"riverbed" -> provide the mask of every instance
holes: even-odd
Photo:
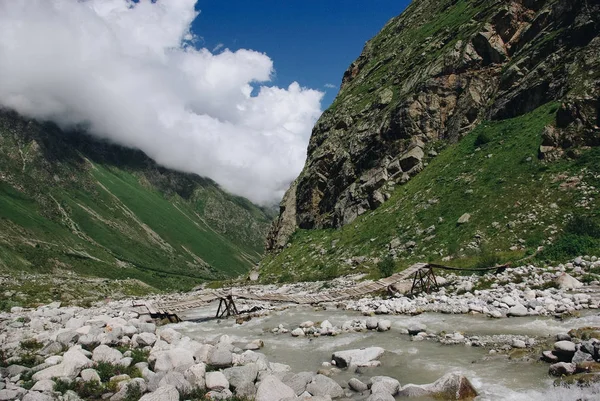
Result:
[[[459,315],[432,313],[424,313],[416,316],[396,315],[384,316],[393,323],[391,330],[384,332],[371,331],[343,333],[334,337],[293,337],[289,334],[274,334],[270,330],[281,325],[291,330],[305,321],[321,322],[326,320],[339,327],[347,320],[365,318],[357,312],[345,310],[304,307],[294,307],[272,312],[266,316],[256,317],[242,324],[236,324],[235,319],[206,319],[214,314],[215,304],[188,311],[183,317],[186,321],[172,326],[193,339],[216,339],[225,334],[240,344],[259,338],[266,344],[261,350],[271,361],[290,365],[292,372],[313,371],[321,370],[323,362],[330,362],[332,352],[374,346],[382,347],[387,351],[381,359],[381,366],[353,372],[345,370],[331,377],[345,387],[348,380],[354,376],[365,382],[369,377],[381,375],[395,377],[403,385],[409,383],[421,384],[433,382],[448,372],[459,372],[465,375],[479,392],[478,400],[557,400],[600,399],[600,386],[585,389],[573,388],[558,388],[553,386],[554,379],[548,375],[548,363],[518,359],[512,360],[504,353],[490,354],[489,348],[469,346],[463,344],[446,345],[430,340],[418,341],[404,332],[407,327],[416,324],[424,324],[429,332],[459,332],[465,335],[492,338],[496,336],[516,336],[534,338],[540,342],[577,327],[600,326],[600,316],[597,311],[584,311],[581,316],[560,320],[549,317],[528,317],[493,319],[480,314],[465,314]]]

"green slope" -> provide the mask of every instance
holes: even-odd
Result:
[[[136,278],[158,289],[186,289],[205,281],[240,275],[258,262],[262,256],[264,232],[271,218],[268,212],[241,198],[225,193],[214,182],[194,175],[175,172],[158,166],[141,152],[123,148],[97,140],[80,133],[64,132],[54,125],[28,121],[9,111],[0,114],[0,274],[75,272],[79,274],[117,279]]]
[[[437,157],[430,157],[424,170],[403,186],[396,187],[391,198],[380,207],[357,218],[354,222],[339,229],[311,230],[298,230],[282,253],[268,255],[261,264],[264,280],[272,280],[285,271],[284,280],[315,279],[351,272],[375,272],[378,260],[395,255],[397,269],[401,269],[416,261],[434,260],[452,265],[473,266],[487,255],[494,254],[493,260],[515,260],[535,254],[539,258],[565,258],[574,252],[600,252],[600,240],[592,232],[582,243],[563,252],[559,249],[570,234],[564,232],[568,222],[575,216],[595,227],[600,219],[598,192],[600,185],[600,152],[598,148],[584,149],[573,158],[550,162],[537,159],[543,128],[554,121],[558,104],[550,103],[522,116],[512,119],[482,123],[458,143],[453,145],[431,144],[429,149],[443,148]],[[467,224],[458,224],[457,220],[467,212],[471,217]],[[547,251],[537,254],[539,246],[545,246]]]

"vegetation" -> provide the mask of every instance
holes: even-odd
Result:
[[[51,123],[30,122],[13,113],[0,112],[0,169],[4,177],[0,183],[0,274],[13,276],[17,274],[52,274],[68,271],[84,276],[123,280],[138,280],[137,284],[122,290],[130,295],[141,295],[158,290],[188,289],[202,282],[234,276],[246,271],[260,259],[263,251],[263,238],[271,218],[270,212],[254,205],[245,199],[225,193],[213,181],[190,174],[179,173],[160,167],[140,151],[122,148],[90,137],[81,132],[64,132]],[[53,291],[40,283],[18,290],[27,294],[42,294]],[[0,296],[0,308],[6,310],[16,305]],[[51,299],[60,299],[61,294],[48,294]]]
[[[384,258],[377,264],[377,268],[379,272],[379,276],[382,278],[388,277],[392,275],[395,271],[395,264],[394,259],[388,256]]]
[[[544,259],[563,260],[578,253],[591,253],[600,251],[596,236],[598,214],[599,206],[597,202],[600,152],[596,149],[585,151],[577,158],[547,162],[537,157],[543,128],[554,121],[557,105],[550,103],[524,115],[511,119],[483,122],[459,142],[442,149],[436,144],[429,145],[439,151],[438,157],[427,159],[428,166],[406,184],[395,188],[390,199],[379,208],[358,217],[353,223],[336,230],[298,230],[291,239],[291,245],[278,254],[268,255],[261,264],[264,279],[269,280],[284,270],[300,279],[312,277],[323,264],[338,266],[339,274],[355,272],[378,272],[378,267],[371,260],[389,256],[390,242],[394,239],[402,245],[396,250],[396,263],[400,271],[413,263],[427,260],[459,267],[474,267],[514,261],[536,253],[539,245],[548,249],[541,254]],[[567,224],[566,215],[585,217],[586,221]],[[467,224],[457,224],[457,219],[465,213],[472,215]],[[476,142],[486,143],[476,147]],[[405,246],[412,241],[415,246]]]

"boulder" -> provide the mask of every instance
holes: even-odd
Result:
[[[221,390],[229,388],[229,383],[225,375],[222,372],[218,371],[216,372],[207,372],[205,378],[206,385],[207,389],[212,390]]]
[[[411,325],[407,328],[408,334],[413,335],[413,336],[426,331],[426,326],[422,324],[417,323]]]
[[[365,391],[368,390],[368,385],[356,378],[351,378],[348,383],[348,387],[352,390],[360,393]]]
[[[391,326],[391,321],[389,320],[383,319],[379,321],[377,326],[377,330],[381,332],[390,330]]]
[[[35,373],[31,378],[35,381],[51,379],[55,377],[66,377],[74,379],[78,376],[82,369],[92,366],[92,361],[87,358],[81,351],[81,350],[78,346],[72,348],[63,355],[63,361],[59,364],[42,370]]]
[[[147,332],[143,332],[139,334],[138,334],[136,338],[137,343],[142,346],[153,346],[157,339],[155,334],[153,333]]]
[[[312,372],[301,372],[283,380],[284,384],[288,385],[290,387],[295,391],[296,395],[299,395],[305,392],[308,384],[312,381],[316,374]]]
[[[206,365],[203,363],[198,363],[190,367],[184,372],[184,376],[189,383],[193,386],[201,389],[205,387],[205,381]]]
[[[463,213],[465,214],[461,215],[457,221],[457,224],[461,225],[464,224],[468,223],[471,217],[472,216],[468,213]]]
[[[344,396],[344,391],[340,385],[332,379],[328,377],[321,374],[317,374],[307,386],[305,390],[314,396],[328,396],[332,398],[336,398]]]
[[[175,387],[170,385],[160,387],[152,393],[147,394],[141,397],[139,401],[179,401],[179,393]]]
[[[276,376],[272,375],[268,375],[261,381],[257,388],[256,396],[254,401],[280,401],[286,398],[294,398],[296,395],[293,389],[282,382]]]
[[[398,394],[400,397],[427,397],[438,398],[446,400],[469,400],[475,398],[478,394],[470,382],[467,378],[458,373],[448,373],[433,383],[429,384],[421,385],[408,384],[402,387]]]
[[[118,350],[110,347],[106,345],[100,345],[94,349],[92,356],[92,360],[96,362],[106,362],[112,364],[116,364],[123,358],[123,354]]]
[[[228,368],[222,371],[227,379],[230,385],[235,388],[239,387],[247,383],[254,383],[257,378],[259,370],[257,364],[251,363],[244,366],[234,367]]]
[[[159,387],[169,386],[173,386],[181,393],[187,393],[192,389],[192,385],[187,381],[182,373],[174,371],[167,373],[159,382]]]
[[[154,372],[165,372],[175,370],[182,372],[186,370],[190,367],[195,364],[191,351],[181,348],[176,348],[166,351],[159,351],[156,360],[154,367]]]
[[[579,364],[580,363],[589,361],[593,361],[593,358],[591,354],[584,352],[580,350],[577,350],[573,356],[571,362],[575,364]]]
[[[166,342],[170,344],[172,344],[177,342],[182,339],[182,334],[178,332],[171,328],[166,328],[162,330],[161,330],[159,334],[159,337]]]
[[[208,364],[217,367],[221,368],[225,367],[229,367],[233,365],[233,358],[232,353],[227,346],[223,345],[219,345],[214,348],[212,352],[209,356]]]
[[[305,334],[303,329],[301,328],[297,328],[293,330],[292,329],[291,335],[295,337],[303,337]]]
[[[22,399],[22,401],[52,401],[55,399],[51,395],[38,392],[34,391],[29,391]]]
[[[362,366],[370,366],[372,361],[378,360],[382,356],[385,351],[382,347],[370,347],[369,348],[348,350],[336,352],[332,355],[332,360],[336,361],[336,365],[340,368],[351,366],[361,367]]]
[[[94,381],[101,382],[101,379],[97,371],[93,369],[89,368],[90,369],[85,369],[81,371],[80,375],[83,381],[85,382],[89,382]]]
[[[366,325],[367,329],[372,330],[376,329],[378,326],[378,322],[377,318],[374,317],[370,317],[366,319]]]
[[[399,381],[393,378],[385,376],[374,376],[368,381],[371,385],[371,392],[375,394],[376,393],[384,393],[389,394],[393,396],[397,394],[400,389],[400,385]]]
[[[395,401],[395,399],[392,395],[385,393],[373,393],[365,400],[368,401]]]
[[[567,273],[562,273],[555,279],[555,283],[558,284],[559,288],[565,290],[574,289],[579,288],[583,286],[583,283],[582,283]]]
[[[528,314],[528,309],[524,306],[522,304],[518,304],[516,305],[511,307],[508,311],[507,316],[522,317],[527,316]]]
[[[47,380],[41,380],[36,382],[31,389],[32,391],[45,392],[52,392],[54,388],[55,383],[53,380],[49,380],[45,379]]]
[[[424,156],[423,150],[419,147],[414,147],[404,154],[399,160],[400,166],[403,172],[408,172],[414,167],[421,163]]]
[[[576,369],[576,365],[572,363],[560,362],[554,364],[549,367],[549,374],[553,376],[557,376],[558,377],[566,375],[571,375],[575,373]]]

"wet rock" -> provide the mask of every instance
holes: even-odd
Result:
[[[559,358],[551,351],[550,351],[547,350],[542,352],[542,360],[547,361],[545,362],[555,363],[559,361]]]
[[[467,400],[475,398],[478,394],[468,379],[458,373],[450,373],[445,375],[434,383],[422,385],[407,384],[399,391],[398,395],[402,397],[430,397],[448,400]]]
[[[368,385],[356,378],[353,378],[349,380],[348,384],[349,388],[355,391],[360,393],[365,391],[368,390]]]
[[[412,324],[414,325],[410,325],[407,329],[409,334],[413,336],[426,331],[426,326],[422,324]]]
[[[381,332],[390,330],[391,326],[391,321],[389,320],[383,319],[379,321],[377,326],[377,330]]]
[[[388,394],[393,396],[397,394],[400,389],[400,385],[399,381],[393,378],[385,376],[375,376],[370,379],[369,382],[371,385],[371,390],[373,394],[379,393],[383,393]]]
[[[565,375],[571,375],[575,373],[576,369],[576,365],[571,363],[561,362],[559,362],[554,364],[549,367],[549,373],[550,375],[559,377]]]
[[[339,384],[332,379],[328,377],[321,374],[317,374],[307,386],[306,390],[314,396],[330,396],[331,398],[335,398],[342,397],[344,394],[343,390]]]
[[[305,334],[304,330],[301,328],[297,328],[293,330],[292,329],[291,335],[295,337],[303,337]]]
[[[383,348],[377,347],[369,347],[369,348],[349,350],[336,352],[332,355],[332,360],[336,361],[336,365],[340,368],[351,366],[370,366],[372,362],[378,360],[382,356],[385,351]]]
[[[370,317],[366,319],[366,327],[367,329],[372,330],[376,329],[378,325],[378,321],[377,318],[373,317]]]
[[[575,364],[588,361],[593,361],[593,356],[588,353],[584,352],[580,350],[577,350],[573,356],[571,362]]]

